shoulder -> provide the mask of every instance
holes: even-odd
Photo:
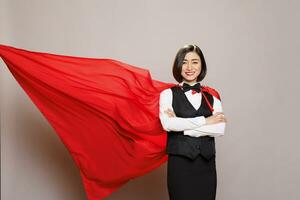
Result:
[[[173,97],[172,93],[171,88],[167,88],[160,92],[159,101],[160,108],[161,107],[167,105],[169,106],[171,104]]]
[[[221,101],[220,95],[218,91],[214,88],[206,85],[204,85],[203,84],[202,89],[204,92],[208,92],[210,94],[214,97]]]
[[[168,96],[172,95],[172,91],[171,88],[169,88],[162,90],[160,93],[160,95],[161,97]]]
[[[160,94],[161,95],[172,95],[172,90],[175,91],[173,90],[181,87],[177,84],[174,84],[174,85],[161,91]]]
[[[221,100],[214,96],[213,97],[212,95],[214,104],[221,104],[222,103]]]

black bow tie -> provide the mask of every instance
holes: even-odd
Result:
[[[200,86],[201,86],[199,82],[198,83],[192,86],[186,83],[185,84],[184,82],[182,87],[184,92],[185,92],[192,89],[193,90],[198,92],[199,94],[200,90]]]

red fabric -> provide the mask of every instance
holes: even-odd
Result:
[[[148,70],[111,59],[85,58],[30,51],[0,44],[0,55],[10,71],[20,85],[49,122],[70,153],[78,168],[84,184],[85,190],[89,200],[99,200],[107,196],[133,178],[140,176],[158,167],[168,159],[165,152],[166,142],[166,133],[162,128],[159,118],[159,94],[163,90],[176,84],[153,80]]]
[[[220,95],[219,94],[216,90],[211,87],[207,86],[203,86],[202,90],[203,92],[207,92],[219,99],[221,101]]]

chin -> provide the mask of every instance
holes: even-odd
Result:
[[[184,78],[185,80],[191,82],[192,81],[196,81],[197,83],[197,77],[193,78],[189,78],[191,77],[187,78]]]
[[[185,79],[188,80],[193,80],[197,79],[197,76],[191,76],[193,77],[188,76],[184,76]]]

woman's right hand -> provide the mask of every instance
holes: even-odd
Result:
[[[216,112],[215,114],[211,115],[212,116],[206,118],[206,125],[219,123],[222,122],[227,122],[227,118],[226,120],[225,116],[223,112]]]

